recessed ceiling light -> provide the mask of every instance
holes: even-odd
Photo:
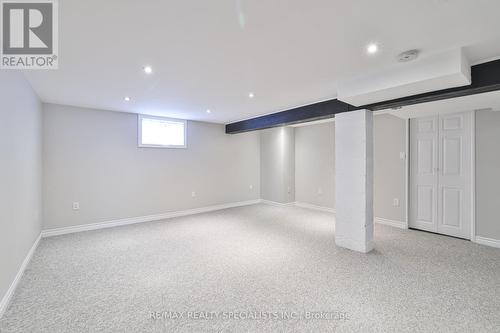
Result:
[[[254,96],[255,96],[253,92],[250,92],[248,95],[249,98],[254,98]]]
[[[152,67],[150,66],[145,66],[143,69],[146,74],[151,74],[152,72]]]
[[[132,99],[130,97],[126,96],[125,98],[124,96],[124,101],[128,102]]]
[[[366,48],[368,54],[374,54],[378,52],[378,45],[376,43],[372,43],[367,46],[367,50]]]
[[[207,113],[211,113],[211,110],[209,109],[206,110]]]

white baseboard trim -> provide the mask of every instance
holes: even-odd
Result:
[[[264,204],[276,206],[281,207],[285,207],[294,206],[295,202],[283,203],[278,202],[262,199],[259,201]]]
[[[408,226],[406,222],[394,220],[387,219],[383,218],[375,217],[374,220],[374,222],[379,224],[386,225],[402,229],[408,229]]]
[[[144,216],[120,219],[89,224],[58,228],[43,230],[41,234],[43,238],[48,237],[86,231],[108,228],[127,225],[139,223],[149,222],[172,218],[197,214],[214,211],[231,208],[256,204],[261,203],[260,198],[255,200],[252,200],[223,204],[209,206],[179,211],[175,211],[166,213]]]
[[[19,269],[15,277],[6,293],[3,297],[0,302],[0,317],[1,319],[7,309],[8,305],[9,305],[13,295],[22,277],[24,272],[30,261],[39,243],[41,238],[41,233],[37,238],[26,256]]]
[[[295,202],[295,206],[303,208],[311,209],[315,210],[322,211],[335,214],[335,209],[333,208],[321,206],[316,205],[302,202]]]
[[[386,225],[402,229],[408,229],[408,224],[402,221],[393,220],[377,217],[375,217],[374,220],[375,223]],[[335,214],[336,213],[335,209],[328,207],[320,206],[312,204],[301,202],[295,202],[295,206],[305,208],[321,211],[327,212]]]
[[[489,238],[478,236],[476,236],[474,241],[479,244],[493,247],[500,248],[500,240],[496,239]]]

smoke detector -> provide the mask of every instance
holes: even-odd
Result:
[[[397,58],[398,62],[408,62],[414,60],[418,57],[420,51],[415,49],[413,50],[406,51],[398,55]]]

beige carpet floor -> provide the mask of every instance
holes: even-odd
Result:
[[[281,332],[290,331],[313,332],[333,331],[340,332],[500,332],[500,250],[453,238],[422,232],[377,225],[375,229],[376,250],[369,254],[362,254],[336,247],[334,241],[334,215],[295,207],[284,208],[265,205],[255,205],[162,221],[53,237],[42,240],[18,287],[8,310],[0,321],[0,332],[221,332]]]

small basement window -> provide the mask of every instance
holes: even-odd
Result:
[[[186,148],[187,146],[186,139],[187,121],[185,120],[174,119],[154,116],[138,115],[138,146],[141,147],[168,148]]]

